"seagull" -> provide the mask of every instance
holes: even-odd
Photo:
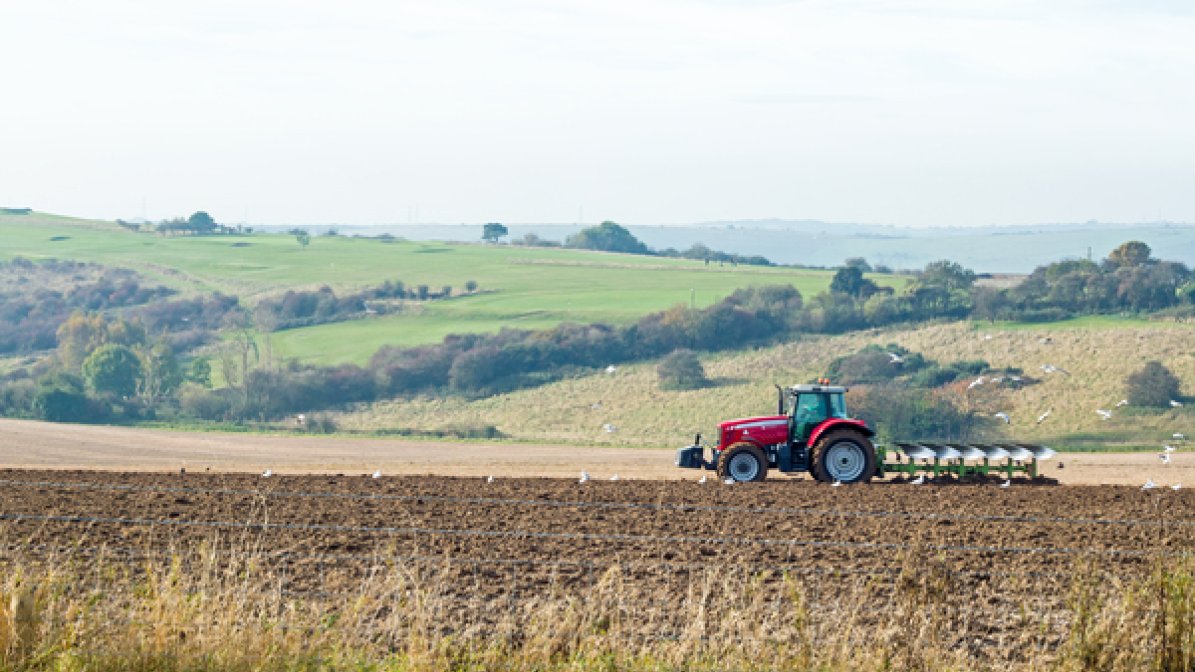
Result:
[[[1168,444],[1163,446],[1163,448],[1164,452],[1168,454],[1176,451],[1176,447]]]
[[[698,482],[699,484],[703,484],[707,482],[707,475],[703,474],[699,480]]]
[[[602,429],[608,433],[612,433],[617,431],[617,426],[610,423],[605,423]]]
[[[579,483],[585,483],[590,479],[589,475],[586,471],[582,471],[580,476]]]
[[[488,475],[490,476],[487,476],[486,481],[488,483],[492,483],[494,482],[494,478],[492,475]]]
[[[914,485],[920,485],[924,484],[925,480],[925,475],[921,474],[915,479],[909,482]]]
[[[1048,409],[1048,410],[1041,414],[1037,419],[1036,424],[1041,424],[1044,420],[1048,418],[1052,412],[1052,409]]]
[[[981,376],[975,380],[968,385],[967,390],[969,390],[984,383],[984,378],[985,377]]]
[[[371,478],[376,480],[381,478],[382,477],[382,473],[380,470],[376,470],[371,476]]]
[[[1186,440],[1186,438],[1185,434],[1181,433],[1174,433],[1172,436],[1173,440],[1184,441]]]
[[[611,476],[609,480],[612,481],[618,481],[619,479],[618,475],[616,474],[615,474]]]
[[[1008,414],[1004,412],[999,412],[992,415],[995,417],[1002,419],[1006,424],[1010,424],[1010,418]]]
[[[990,334],[986,334],[983,336],[983,340],[988,341],[988,340],[992,340],[993,336]]]
[[[1057,372],[1062,373],[1069,376],[1070,372],[1060,367],[1055,366],[1050,364],[1043,364],[1040,368],[1044,373],[1048,374]]]
[[[1001,483],[999,487],[1003,488],[1007,488],[1011,487],[1012,481],[1011,483],[1011,479],[1008,479]]]
[[[598,410],[603,407],[602,406],[602,402],[600,400],[590,405],[591,410]]]
[[[604,371],[608,374],[612,374],[616,372],[617,371],[617,367],[613,365],[608,365]]]
[[[895,364],[903,363],[903,358],[897,354],[892,352],[885,353],[890,357],[890,363]]]
[[[1172,399],[1172,400],[1169,401],[1170,406],[1175,408],[1182,407],[1183,403]]]
[[[732,478],[727,477],[729,478],[725,479],[724,484],[729,485],[733,485],[736,481]]]
[[[1120,407],[1125,406],[1129,404],[1129,401],[1126,399],[1122,399],[1116,403],[1116,407]]]
[[[1043,344],[1047,344],[1052,343],[1052,338],[1050,337],[1040,337],[1039,339],[1039,343]]]
[[[1176,491],[1180,490],[1182,486],[1181,483],[1176,483],[1172,485],[1171,484],[1170,488],[1175,491]]]
[[[1096,413],[1100,415],[1104,420],[1109,420],[1112,416],[1112,412],[1107,410],[1101,409],[1096,409]]]
[[[1002,383],[1005,379],[1002,377],[994,377],[990,379],[990,383],[997,384]]]
[[[842,485],[842,481],[836,480],[831,484],[831,487],[838,487]]]
[[[1156,486],[1152,480],[1153,479],[1148,479],[1141,489],[1144,490],[1149,490],[1155,488]]]
[[[270,477],[274,474],[273,473],[271,469],[267,469],[260,475],[264,478],[268,478]]]
[[[1022,378],[1021,377],[1016,375],[1011,375],[1013,376],[1009,376],[1009,380],[1013,382],[1021,382]]]
[[[1163,464],[1168,465],[1171,463],[1171,458],[1169,454],[1164,453],[1159,455],[1160,460]]]

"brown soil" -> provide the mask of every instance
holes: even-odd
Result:
[[[191,471],[259,472],[267,468],[279,473],[371,473],[378,468],[387,474],[433,474],[449,476],[515,476],[572,477],[586,470],[597,479],[616,474],[623,478],[697,480],[700,473],[673,467],[674,447],[653,449],[442,441],[188,432],[45,423],[0,418],[0,466],[25,468],[177,471],[182,466]],[[1195,488],[1195,447],[1181,443],[1168,466],[1152,453],[1118,454],[1111,453],[1063,454],[1042,464],[1042,474],[1066,484],[1109,484],[1142,485],[1148,478],[1159,484],[1185,483]],[[790,476],[772,476],[781,480],[792,480]]]
[[[998,641],[1005,657],[1051,649],[1066,634],[1066,594],[1079,573],[1142,578],[1161,560],[1195,551],[1195,492],[1108,486],[998,487],[983,484],[940,487],[894,484],[834,487],[807,480],[728,485],[715,483],[517,478],[451,478],[431,476],[272,475],[185,473],[0,470],[0,535],[8,560],[33,557],[62,562],[100,555],[137,568],[146,554],[184,556],[196,549],[246,549],[278,567],[279,589],[296,595],[349,595],[381,567],[425,563],[449,569],[438,596],[448,613],[443,628],[479,628],[501,615],[515,614],[549,592],[583,595],[616,566],[630,604],[642,605],[625,618],[642,618],[653,636],[667,636],[669,606],[690,592],[692,582],[714,570],[742,579],[766,570],[796,576],[812,610],[835,609],[866,584],[867,617],[885,621],[900,617],[903,591],[913,590],[922,609],[949,612],[946,638],[981,650]]]

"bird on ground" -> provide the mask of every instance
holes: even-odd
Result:
[[[1053,409],[1049,409],[1041,414],[1037,419],[1036,424],[1040,424],[1051,415]]]
[[[1007,488],[1011,487],[1012,481],[1009,479],[1001,483],[999,487],[1003,488]]]
[[[611,476],[609,480],[612,481],[618,481],[619,479],[618,475],[616,474],[615,474]]]
[[[1120,407],[1128,405],[1129,403],[1127,399],[1123,399],[1119,401],[1118,401],[1115,406]]]
[[[703,474],[699,480],[698,482],[699,484],[703,484],[707,482],[707,475]]]
[[[1169,454],[1164,453],[1159,455],[1161,462],[1165,465],[1169,465],[1171,462],[1171,458]]]
[[[1176,451],[1176,447],[1172,445],[1167,444],[1163,446],[1163,451],[1168,454]]]
[[[966,389],[969,390],[977,386],[984,384],[984,378],[985,377],[981,376],[970,383]]]
[[[375,470],[371,476],[372,479],[376,480],[381,478],[382,474],[381,470]]]
[[[1173,399],[1169,401],[1170,406],[1175,408],[1182,407],[1183,407],[1183,403],[1179,401]]]
[[[179,472],[181,476],[186,474],[186,470],[185,466],[181,467],[180,468]]]
[[[1176,491],[1180,490],[1182,486],[1181,483],[1176,483],[1169,486],[1172,490]]]
[[[487,476],[486,481],[488,483],[493,483],[495,479],[494,478],[492,475],[488,475],[490,476]]]
[[[831,484],[831,487],[838,487],[842,485],[842,481],[836,480]]]
[[[586,483],[590,478],[589,474],[585,471],[582,471],[580,476],[579,483]]]
[[[993,417],[999,418],[1004,421],[1006,425],[1010,423],[1010,418],[1008,414],[1004,412],[998,412],[994,414],[993,413]]]
[[[1105,420],[1109,420],[1112,416],[1112,412],[1104,409],[1096,409],[1096,413],[1101,416]]]
[[[915,479],[909,482],[913,485],[921,485],[925,483],[925,475],[921,474]]]
[[[903,363],[903,357],[895,353],[891,352],[886,353],[890,359],[890,363],[895,364]]]
[[[264,478],[268,478],[270,477],[274,474],[273,473],[271,469],[267,469],[260,475]]]
[[[612,374],[616,372],[618,368],[613,365],[610,365],[606,367],[605,372],[608,374]]]
[[[1050,337],[1040,337],[1039,339],[1039,343],[1044,344],[1048,344],[1052,343],[1052,338]]]
[[[724,484],[729,485],[733,485],[736,481],[732,478],[729,478],[725,479]]]
[[[1156,484],[1151,479],[1147,479],[1146,483],[1142,486],[1142,490],[1149,490],[1155,488]]]

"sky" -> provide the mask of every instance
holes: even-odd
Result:
[[[277,0],[44,0],[0,4],[0,204],[85,217],[163,219],[205,209],[220,222],[270,224],[476,223],[481,222],[667,224],[766,217],[917,226],[960,226],[1076,222],[1195,221],[1195,5],[1163,0],[939,1],[769,0],[390,0],[385,2]]]

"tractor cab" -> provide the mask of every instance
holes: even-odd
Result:
[[[789,419],[789,441],[795,445],[805,445],[819,425],[832,418],[849,419],[844,397],[847,388],[839,386],[817,385],[797,385],[780,392],[780,409]],[[785,396],[792,400],[785,412]]]

